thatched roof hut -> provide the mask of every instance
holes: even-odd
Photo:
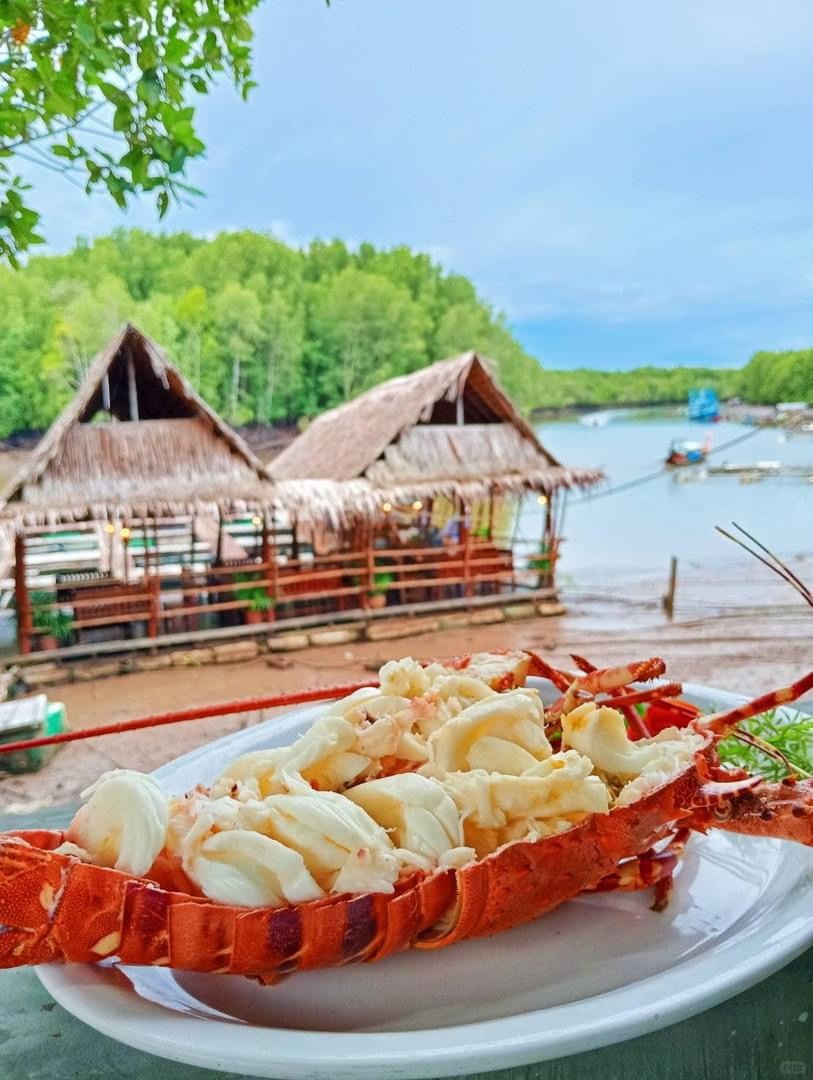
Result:
[[[604,477],[600,470],[563,467],[541,444],[534,432],[496,382],[490,362],[471,352],[432,365],[415,373],[388,380],[347,403],[322,414],[268,466],[275,480],[314,479],[340,482],[347,502],[361,505],[371,497],[405,503],[413,499],[443,495],[473,501],[497,495],[537,491],[550,495],[563,488],[592,486]]]
[[[76,395],[57,418],[0,499],[0,515],[21,524],[57,523],[90,519],[155,517],[201,511],[237,512],[272,499],[273,488],[262,465],[241,438],[203,400],[151,339],[129,324],[94,358]]]

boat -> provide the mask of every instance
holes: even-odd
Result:
[[[689,440],[672,440],[665,462],[666,466],[676,467],[701,464],[706,460],[708,449],[708,444]]]
[[[719,398],[713,388],[703,388],[690,390],[688,396],[688,419],[697,422],[717,422],[720,418]]]

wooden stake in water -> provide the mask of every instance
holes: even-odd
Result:
[[[668,590],[662,601],[663,607],[668,617],[672,620],[674,613],[674,608],[677,578],[677,557],[671,555],[670,564],[670,570]]]

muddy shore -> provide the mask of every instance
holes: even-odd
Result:
[[[385,643],[362,642],[347,646],[322,647],[272,658],[265,656],[249,662],[188,669],[172,668],[56,687],[51,696],[65,702],[70,726],[77,730],[163,711],[369,678],[373,668],[393,656],[438,657],[482,650],[528,646],[567,667],[569,653],[576,651],[602,666],[655,655],[665,658],[671,677],[750,695],[787,684],[810,668],[813,655],[813,613],[795,593],[767,572],[744,561],[732,563],[724,574],[697,569],[682,575],[674,619],[666,618],[660,603],[663,582],[655,579],[628,582],[606,581],[562,594],[569,611],[562,616],[436,632]],[[47,806],[75,802],[80,791],[106,769],[121,767],[150,770],[194,747],[264,718],[255,713],[233,718],[217,718],[105,737],[64,746],[41,772],[23,776],[0,775],[0,813],[26,814]],[[811,557],[796,563],[800,576],[810,577]]]

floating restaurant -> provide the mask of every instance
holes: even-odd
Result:
[[[7,533],[20,654],[55,648],[78,654],[103,641],[106,647],[170,643],[423,610],[461,607],[553,595],[559,540],[559,494],[573,487],[589,487],[603,478],[599,470],[567,468],[554,459],[499,387],[487,362],[472,352],[382,384],[315,419],[270,465],[264,465],[235,431],[212,410],[152,340],[128,324],[92,362],[77,394],[52,425],[0,500],[0,523]],[[523,497],[532,492],[544,506],[544,522],[533,558],[518,566],[509,526]]]

